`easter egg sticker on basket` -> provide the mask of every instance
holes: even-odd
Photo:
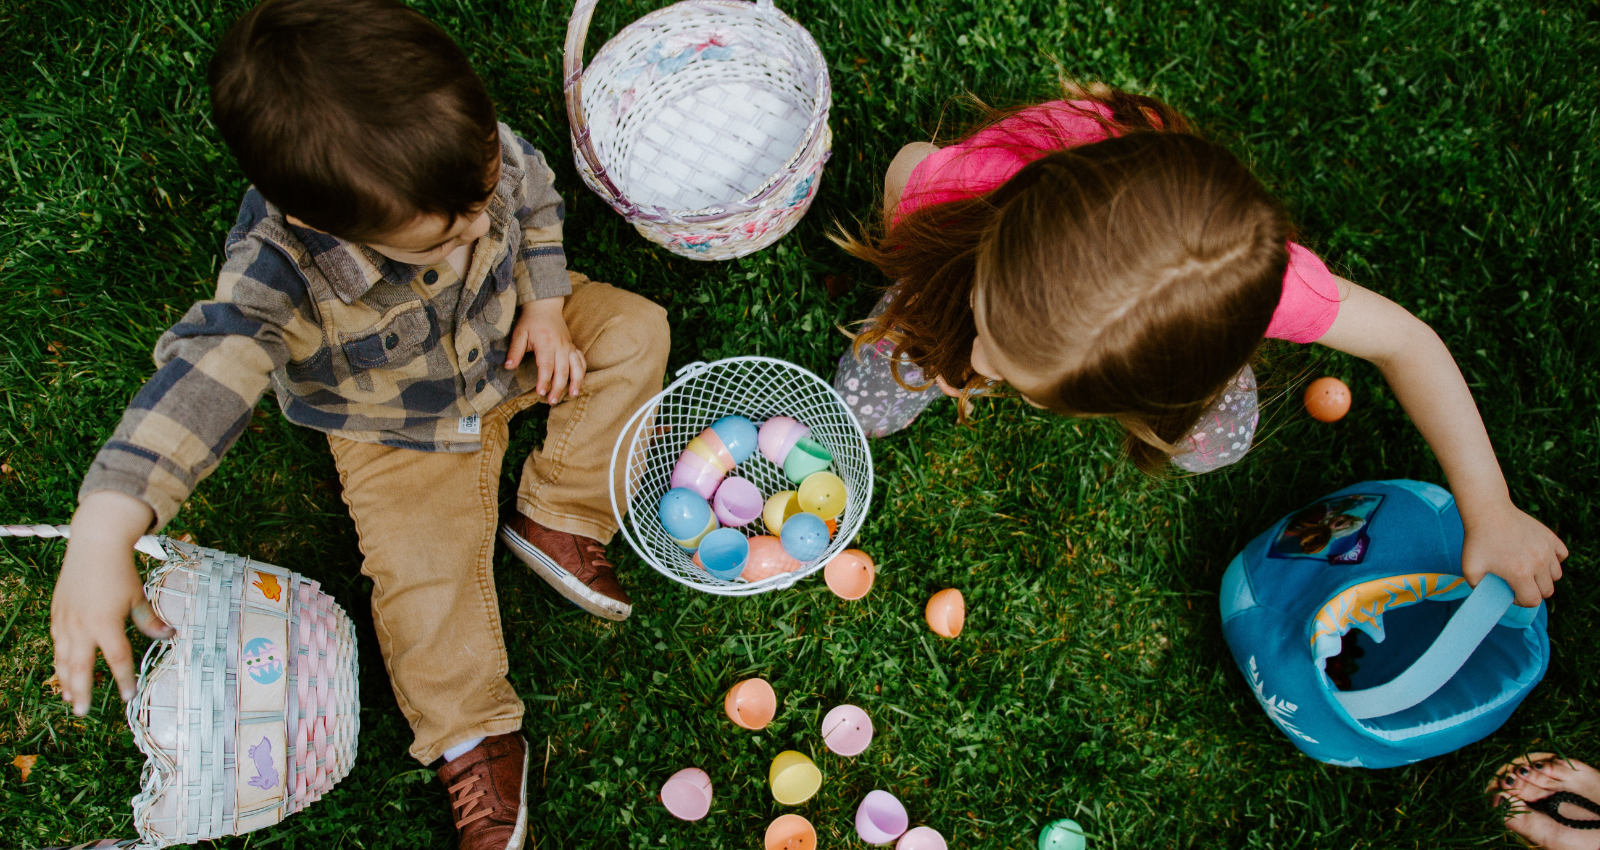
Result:
[[[599,49],[587,69],[583,63],[584,43],[598,0],[576,0],[564,45],[564,86],[576,166],[587,185],[650,240],[690,259],[715,260],[739,258],[772,244],[797,224],[815,197],[824,164],[831,154],[831,134],[827,122],[832,94],[826,63],[812,35],[767,0],[686,0],[661,8],[630,24]]]
[[[684,366],[674,382],[635,412],[620,433],[611,461],[611,500],[614,513],[629,544],[647,562],[674,581],[717,595],[749,595],[787,587],[819,570],[847,547],[865,520],[872,497],[873,469],[866,435],[840,395],[819,376],[794,364],[767,357],[741,357]],[[720,529],[751,537],[750,567],[736,573],[696,562],[697,550],[707,538],[681,537],[701,532],[702,503],[714,503],[724,487],[754,488],[762,500],[796,489],[796,464],[774,461],[769,450],[745,451],[740,438],[734,438],[736,451],[722,452],[724,437],[770,421],[802,425],[806,435],[791,434],[809,457],[828,458],[825,470],[805,469],[805,477],[823,476],[812,489],[823,491],[817,510],[837,515],[823,519],[807,512],[804,527],[789,531],[790,545],[780,549],[772,519],[742,519],[760,501],[746,493],[740,497],[751,506],[734,518],[745,523]],[[779,568],[758,568],[757,561],[782,564]],[[776,558],[757,557],[771,549]],[[713,509],[710,524],[719,524]]]

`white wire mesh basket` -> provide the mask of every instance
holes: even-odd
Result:
[[[359,733],[358,675],[355,630],[341,607],[314,582],[290,570],[159,536],[144,536],[136,549],[164,561],[148,574],[144,589],[155,610],[177,633],[170,639],[152,643],[141,662],[135,697],[127,706],[127,719],[137,746],[146,756],[140,791],[132,800],[133,820],[140,839],[113,844],[147,850],[247,833],[276,823],[313,803],[351,772]],[[64,526],[0,526],[3,537],[67,537],[70,529]]]
[[[565,91],[576,165],[586,184],[649,239],[690,259],[713,260],[741,257],[777,241],[801,219],[815,196],[824,162],[831,156],[831,133],[827,124],[832,91],[824,58],[810,33],[766,0],[684,0],[639,18],[605,44],[585,70],[583,46],[597,0],[576,0],[564,48]]]
[[[827,382],[808,370],[782,360],[763,357],[738,357],[708,363],[693,363],[679,370],[677,379],[633,414],[620,433],[611,461],[611,502],[624,536],[640,557],[671,579],[707,593],[732,596],[751,595],[788,587],[821,569],[849,544],[866,518],[873,492],[873,464],[865,433],[843,399]],[[754,582],[716,579],[698,566],[658,523],[657,505],[670,486],[671,471],[690,441],[722,416],[739,414],[759,423],[773,416],[790,416],[810,428],[810,436],[833,454],[833,470],[846,484],[846,507],[825,553],[794,570]],[[777,466],[757,451],[727,475],[748,479],[766,497],[796,487]],[[748,536],[770,533],[759,519],[740,530]]]

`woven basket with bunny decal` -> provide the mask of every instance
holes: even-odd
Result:
[[[314,802],[348,774],[353,766],[359,730],[358,677],[355,630],[342,608],[314,582],[290,570],[160,536],[144,536],[136,549],[164,561],[148,574],[144,590],[157,613],[176,631],[172,638],[152,643],[142,661],[134,699],[128,704],[127,718],[137,746],[146,756],[139,793],[131,800],[138,840],[111,843],[147,850],[242,834],[274,824]],[[65,525],[0,526],[0,537],[66,537],[70,531]]]

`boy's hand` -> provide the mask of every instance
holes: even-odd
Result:
[[[558,403],[565,395],[578,396],[587,367],[585,357],[573,344],[563,317],[564,296],[536,300],[522,306],[513,330],[505,368],[514,370],[522,361],[525,353],[532,351],[538,368],[536,392],[551,404]]]
[[[1467,522],[1462,564],[1463,572],[1470,584],[1476,586],[1486,574],[1492,573],[1504,579],[1516,593],[1516,605],[1534,607],[1554,593],[1554,582],[1562,577],[1561,563],[1568,555],[1568,550],[1559,538],[1545,526],[1508,502]]]
[[[131,616],[142,632],[154,639],[168,639],[175,632],[157,616],[145,596],[133,558],[133,546],[155,516],[143,501],[117,491],[95,491],[84,498],[73,519],[66,556],[53,594],[51,610],[55,668],[63,699],[71,704],[76,715],[87,715],[93,695],[93,672],[96,648],[103,652],[124,701],[132,700],[136,683],[130,646],[125,633],[125,621]]]

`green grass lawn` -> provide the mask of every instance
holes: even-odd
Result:
[[[612,548],[638,612],[622,625],[579,614],[504,554],[497,572],[514,684],[527,702],[533,834],[540,847],[750,848],[779,811],[764,783],[768,760],[785,747],[814,753],[827,779],[801,812],[818,826],[823,848],[857,846],[850,819],[866,790],[888,788],[959,848],[1024,848],[1052,817],[1075,816],[1102,847],[1510,847],[1479,793],[1494,765],[1531,747],[1600,759],[1595,617],[1600,474],[1600,3],[1443,1],[1133,0],[1102,5],[1066,0],[779,0],[820,42],[833,73],[835,149],[811,215],[777,247],[737,262],[698,265],[653,248],[582,186],[573,169],[558,80],[568,5],[527,0],[429,0],[418,5],[466,45],[510,124],[549,154],[569,203],[568,252],[572,267],[655,298],[672,312],[673,364],[745,353],[785,357],[829,377],[842,340],[832,325],[863,316],[883,281],[824,239],[829,221],[868,215],[892,152],[960,118],[947,103],[966,90],[1003,103],[1048,96],[1057,70],[1161,95],[1246,159],[1291,208],[1305,241],[1345,275],[1401,302],[1441,332],[1473,385],[1517,501],[1563,536],[1574,553],[1551,606],[1552,667],[1543,684],[1496,735],[1448,756],[1381,772],[1326,767],[1299,754],[1263,715],[1223,645],[1217,610],[1218,581],[1230,557],[1277,516],[1321,494],[1362,479],[1409,477],[1444,483],[1437,464],[1373,367],[1314,349],[1278,351],[1263,438],[1245,462],[1211,475],[1152,482],[1118,461],[1114,426],[1048,417],[1015,401],[985,401],[967,428],[942,404],[906,433],[874,444],[878,499],[857,543],[879,559],[880,582],[863,602],[841,603],[817,578],[757,599],[714,599],[667,581],[617,543]],[[208,120],[203,68],[223,30],[247,4],[214,0],[8,0],[0,19],[0,522],[67,522],[83,470],[150,369],[153,341],[194,300],[207,296],[245,182]],[[404,754],[410,736],[381,670],[354,538],[322,435],[287,424],[266,400],[237,448],[187,503],[170,530],[321,579],[356,618],[363,643],[362,738],[356,770],[326,799],[280,826],[221,847],[444,847],[450,834],[443,789]],[[61,545],[0,541],[0,845],[27,847],[133,833],[128,805],[142,764],[105,676],[90,717],[74,719],[49,689],[48,605]],[[783,699],[778,719],[761,734],[737,730],[720,715],[721,691],[747,674],[768,677]],[[710,770],[717,794],[711,816],[693,825],[672,820],[654,798],[664,777],[690,764]],[[816,730],[823,711],[846,700],[866,707],[880,731],[869,751],[852,761],[823,751]],[[1334,426],[1311,422],[1295,403],[1293,381],[1309,372],[1341,375],[1355,390],[1353,413]],[[921,602],[944,586],[962,587],[971,610],[957,641],[936,640],[921,623]],[[606,1],[600,4],[589,48],[660,3]],[[512,458],[538,443],[544,422],[521,419]],[[26,782],[11,761],[39,756]]]

